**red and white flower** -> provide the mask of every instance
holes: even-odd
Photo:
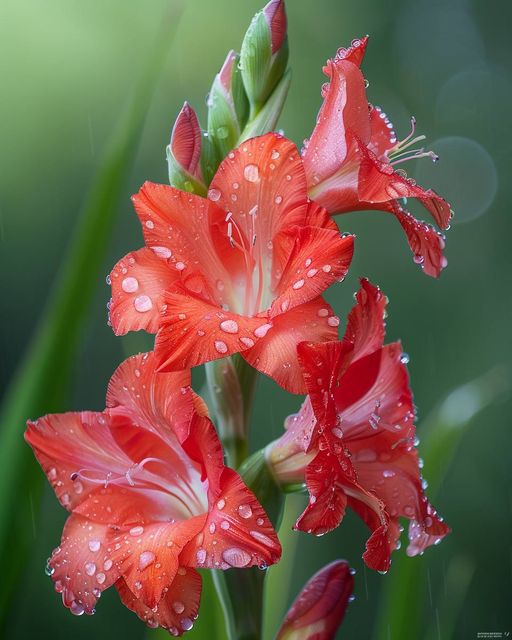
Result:
[[[386,299],[379,289],[363,279],[356,304],[349,316],[344,340],[321,344],[303,343],[298,347],[300,361],[303,369],[308,395],[299,413],[288,418],[284,435],[267,447],[267,459],[276,478],[283,484],[306,483],[310,498],[308,506],[296,523],[296,528],[320,536],[341,524],[347,505],[356,511],[372,531],[363,558],[369,567],[382,571],[389,569],[391,552],[399,546],[400,518],[410,519],[408,555],[420,554],[430,545],[438,542],[450,531],[425,497],[416,447],[413,403],[401,344],[397,342],[383,346],[385,332],[384,315]]]
[[[268,134],[244,143],[223,161],[210,186],[207,199],[159,184],[146,183],[133,200],[144,234],[146,247],[131,253],[117,263],[111,274],[112,296],[110,319],[116,335],[141,329],[156,333],[155,353],[160,371],[182,370],[239,352],[254,367],[273,378],[288,391],[299,393],[305,390],[296,352],[297,343],[308,340],[317,342],[336,339],[339,321],[321,295],[326,288],[346,275],[353,254],[353,236],[341,234],[324,209],[309,201],[303,164],[295,146],[280,135]]]
[[[71,513],[65,525],[60,546],[53,553],[47,566],[65,606],[75,614],[92,613],[102,591],[115,584],[124,603],[151,627],[162,626],[176,636],[191,628],[198,611],[202,580],[196,568],[225,569],[274,564],[282,552],[276,534],[262,507],[235,471],[224,466],[222,448],[202,400],[191,391],[189,372],[157,373],[154,355],[150,353],[132,357],[123,363],[112,376],[107,393],[107,408],[102,412],[86,412],[49,415],[28,424],[26,437],[62,505]]]
[[[351,48],[339,50],[335,58],[329,60],[323,70],[330,80],[322,90],[324,101],[317,118],[317,123],[309,140],[304,143],[303,156],[310,196],[331,213],[343,213],[356,210],[375,209],[392,213],[404,229],[415,260],[428,275],[437,277],[448,262],[443,255],[444,237],[433,227],[417,219],[403,207],[403,200],[415,198],[427,209],[440,229],[447,229],[452,215],[449,204],[431,189],[423,189],[396,167],[405,161],[426,156],[436,161],[438,157],[432,152],[413,148],[426,136],[415,136],[415,120],[412,118],[412,130],[406,138],[398,140],[392,124],[382,110],[369,104],[366,97],[365,79],[360,69],[368,38],[352,42]]]

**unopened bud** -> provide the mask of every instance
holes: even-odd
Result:
[[[248,103],[239,68],[239,57],[234,51],[230,51],[220,71],[215,78],[208,99],[208,130],[209,136],[216,146],[221,156],[224,157],[229,151],[237,146],[241,131],[245,125],[248,114]]]
[[[271,0],[253,19],[242,44],[240,59],[241,70],[244,84],[249,100],[251,109],[251,120],[255,117],[284,75],[288,59],[288,48],[286,32],[287,24],[284,4],[284,0]]]
[[[202,132],[196,114],[190,105],[186,101],[175,122],[171,135],[171,139],[166,151],[170,184],[179,189],[202,195],[206,195],[206,188],[203,182],[200,163],[201,155],[201,144]]]
[[[308,581],[290,609],[275,640],[306,640],[310,638],[317,640],[332,640],[335,636],[338,628],[343,620],[347,606],[351,600],[354,583],[353,572],[346,561],[338,560],[326,566],[318,572]]]

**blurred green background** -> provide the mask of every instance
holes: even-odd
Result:
[[[442,544],[419,558],[405,560],[406,570],[413,564],[411,583],[425,587],[413,616],[418,626],[404,629],[397,621],[411,613],[407,598],[398,598],[392,571],[404,571],[403,549],[386,577],[364,569],[361,557],[367,533],[360,521],[349,513],[342,527],[321,540],[294,534],[299,558],[284,557],[291,573],[291,587],[273,585],[274,619],[314,571],[333,558],[346,557],[356,569],[356,600],[350,607],[339,637],[386,640],[476,638],[478,632],[512,631],[511,599],[512,593],[512,448],[510,376],[512,181],[511,109],[512,101],[510,26],[512,7],[503,0],[388,0],[288,0],[288,10],[293,84],[280,126],[298,144],[310,133],[320,101],[321,66],[338,48],[369,32],[371,39],[364,67],[370,99],[385,109],[400,134],[406,134],[411,113],[442,160],[435,166],[426,161],[407,168],[422,185],[434,187],[450,200],[457,214],[447,240],[448,268],[437,282],[424,276],[412,260],[399,225],[388,215],[361,212],[338,219],[339,225],[359,236],[350,277],[328,297],[342,315],[347,313],[361,274],[379,284],[389,297],[388,339],[401,338],[411,358],[410,371],[420,418],[419,437],[426,428],[423,421],[456,388],[490,371],[491,403],[472,420],[449,467],[442,461],[444,476],[434,502],[454,531]],[[262,6],[257,0],[132,1],[110,0],[0,0],[1,145],[0,226],[1,283],[0,384],[4,395],[45,307],[84,199],[109,137],[131,97],[170,9],[181,6],[182,12],[149,112],[129,179],[122,189],[118,214],[101,271],[106,274],[118,258],[143,242],[129,199],[145,179],[167,182],[164,148],[179,107],[186,98],[205,121],[205,95],[229,48],[238,48],[252,15]],[[7,616],[6,638],[46,637],[106,640],[122,634],[125,639],[144,639],[147,629],[121,605],[112,589],[104,594],[95,617],[75,618],[62,607],[44,571],[45,560],[58,543],[65,515],[46,486],[42,496],[14,483],[9,489],[25,517],[2,523],[16,528],[0,554],[24,570],[12,600],[2,605]],[[62,409],[102,409],[108,376],[128,353],[151,347],[144,337],[116,339],[106,324],[107,286],[99,278],[83,326],[71,377],[72,391]],[[300,399],[286,394],[267,379],[260,383],[253,427],[253,447],[261,446],[281,432],[283,418],[299,407]],[[440,415],[446,423],[463,420],[479,407],[474,389],[468,388],[450,397]],[[436,454],[424,470],[425,479],[438,472]],[[18,534],[30,540],[27,549],[15,545]],[[15,425],[22,439],[23,422]],[[297,501],[289,510],[297,515]]]

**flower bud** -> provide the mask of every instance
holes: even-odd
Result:
[[[237,146],[241,131],[247,119],[248,111],[248,103],[238,65],[240,57],[234,51],[230,51],[220,71],[215,78],[208,99],[208,131],[210,139],[214,142],[221,156],[224,157],[229,151]]]
[[[271,0],[253,19],[242,44],[240,59],[241,70],[244,84],[249,100],[251,109],[251,120],[255,117],[284,75],[288,59],[288,46],[286,32],[287,23],[284,4],[284,0]]]
[[[276,640],[307,640],[311,638],[318,640],[332,640],[335,636],[337,630],[343,619],[348,604],[351,600],[354,583],[353,572],[346,561],[338,560],[326,566],[318,572],[308,581],[290,609],[277,635]]]
[[[267,465],[277,484],[286,492],[291,492],[303,489],[305,481],[306,468],[317,454],[317,450],[308,453],[308,446],[315,420],[310,401],[306,399],[299,413],[287,417],[285,421],[285,430],[281,437],[267,445],[265,452]]]
[[[206,195],[206,188],[203,182],[200,164],[201,152],[201,129],[196,114],[190,105],[185,102],[175,122],[171,135],[171,139],[166,151],[170,184],[179,189],[202,195]]]

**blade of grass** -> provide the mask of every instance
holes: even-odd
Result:
[[[51,297],[38,328],[5,398],[0,417],[0,546],[3,573],[0,589],[0,627],[8,609],[7,604],[19,576],[33,534],[31,505],[38,504],[42,483],[42,476],[29,449],[23,441],[25,419],[65,408],[65,398],[80,330],[87,315],[87,310],[96,287],[118,204],[124,193],[124,185],[130,171],[151,99],[170,47],[178,16],[174,13],[163,29],[148,60],[148,65],[136,89],[130,105],[113,133],[85,200],[79,222],[62,265]]]
[[[462,439],[476,416],[486,408],[495,402],[497,398],[510,389],[510,373],[503,368],[497,367],[478,378],[454,390],[426,420],[423,430],[421,453],[429,473],[429,496],[434,501]],[[423,606],[427,589],[426,558],[410,558],[403,554],[395,554],[391,570],[387,576],[377,619],[374,636],[375,640],[402,640],[421,637],[423,629]]]

